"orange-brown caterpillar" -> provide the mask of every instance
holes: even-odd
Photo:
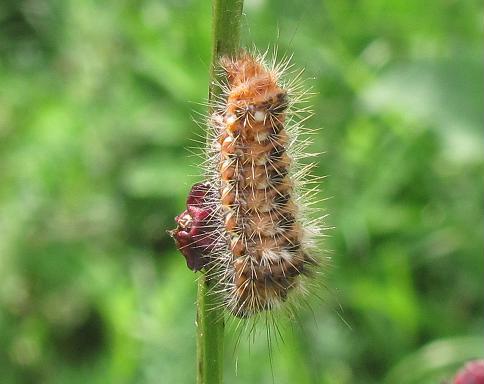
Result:
[[[210,118],[210,129],[208,141],[209,156],[207,160],[208,183],[194,187],[200,197],[200,190],[204,190],[204,197],[197,200],[203,212],[203,222],[191,216],[189,225],[183,229],[199,226],[210,229],[210,237],[204,232],[190,237],[199,248],[203,263],[193,257],[187,247],[184,253],[190,265],[204,266],[211,280],[216,281],[216,291],[223,296],[223,305],[236,317],[249,317],[263,311],[277,308],[295,293],[306,289],[303,281],[320,264],[315,255],[314,237],[319,233],[319,227],[306,218],[308,207],[306,200],[308,189],[303,189],[310,166],[297,166],[297,159],[304,156],[304,147],[308,144],[307,140],[298,141],[297,136],[302,130],[298,122],[293,122],[293,109],[300,95],[294,82],[283,84],[280,77],[289,67],[288,62],[270,68],[264,64],[264,57],[254,56],[244,51],[235,57],[222,57],[220,65],[226,76],[226,82],[220,85],[223,90],[222,96],[213,107],[214,112]]]

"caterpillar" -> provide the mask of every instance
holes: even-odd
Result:
[[[322,264],[316,241],[322,230],[321,216],[312,220],[308,218],[310,196],[317,192],[317,188],[311,188],[311,182],[319,183],[319,179],[309,177],[313,164],[301,165],[299,159],[312,155],[305,152],[310,143],[308,139],[299,139],[303,130],[301,123],[305,109],[297,107],[306,94],[300,83],[301,72],[296,72],[291,81],[285,81],[285,76],[291,69],[290,59],[269,65],[265,63],[265,56],[242,51],[237,56],[220,58],[220,68],[226,80],[218,85],[223,92],[214,102],[209,122],[205,164],[207,181],[194,185],[187,200],[187,210],[176,218],[178,226],[171,234],[185,257],[189,268],[196,271],[204,268],[210,279],[215,282],[215,291],[221,298],[221,304],[235,317],[246,318],[282,307],[292,296],[297,303],[301,294],[307,291],[307,284]]]

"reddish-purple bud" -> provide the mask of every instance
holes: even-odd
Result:
[[[213,197],[213,191],[208,183],[198,183],[193,185],[187,199],[187,209],[175,218],[178,225],[176,229],[169,231],[170,235],[174,238],[177,247],[184,256],[186,260],[188,268],[194,271],[198,271],[204,267],[209,261],[209,254],[213,249],[217,240],[216,231],[217,226],[214,217],[214,213],[215,209]]]
[[[472,361],[466,364],[464,368],[459,371],[454,379],[453,384],[484,384],[484,360],[475,360],[477,361]]]

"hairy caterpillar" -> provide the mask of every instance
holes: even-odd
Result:
[[[219,64],[227,81],[220,85],[223,93],[212,106],[213,113],[209,118],[209,128],[206,164],[206,182],[194,185],[187,201],[187,210],[177,217],[178,228],[171,232],[192,270],[205,269],[226,309],[237,317],[246,318],[265,311],[281,307],[289,298],[307,290],[305,282],[310,279],[321,263],[317,255],[315,240],[322,230],[321,217],[311,220],[307,218],[309,207],[308,199],[317,191],[307,186],[317,178],[307,179],[313,164],[299,165],[298,160],[309,155],[304,152],[310,141],[297,138],[304,131],[300,124],[305,118],[298,118],[305,110],[295,108],[305,95],[299,80],[301,72],[297,73],[291,81],[284,83],[284,76],[291,66],[288,59],[277,66],[274,61],[270,67],[264,63],[265,55],[253,55],[243,50],[236,57],[223,57]]]

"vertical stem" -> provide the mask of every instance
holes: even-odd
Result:
[[[197,384],[218,384],[222,383],[223,371],[224,322],[222,310],[216,305],[219,304],[213,294],[209,292],[210,286],[210,281],[204,273],[198,281],[197,316]]]
[[[243,4],[243,0],[212,0],[212,16],[213,20],[212,31],[212,38],[213,42],[212,51],[210,97],[221,92],[213,86],[213,80],[220,80],[215,70],[217,66],[219,58],[224,55],[232,55],[238,52],[240,39],[240,27]]]
[[[198,285],[197,306],[197,384],[221,384],[223,380],[223,358],[224,330],[223,311],[219,306],[214,293],[210,292],[211,281],[205,273],[199,279]],[[220,80],[216,71],[219,58],[224,55],[232,55],[238,51],[240,34],[240,26],[243,4],[243,0],[212,0],[213,30],[212,28],[213,42],[209,96],[209,101],[221,91],[213,84]]]

